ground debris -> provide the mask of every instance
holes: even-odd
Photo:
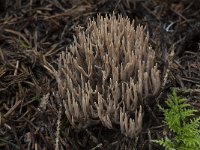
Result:
[[[166,83],[163,88],[161,99],[165,98],[171,87],[177,87],[177,92],[186,96],[194,107],[200,108],[200,48],[200,33],[199,29],[200,11],[200,0],[186,0],[182,1],[172,0],[139,0],[135,1],[105,0],[82,0],[78,1],[72,0],[33,0],[29,1],[21,0],[7,0],[5,1],[0,1],[0,102],[0,149],[9,150],[15,149],[26,150],[38,149],[39,150],[46,149],[50,150],[55,148],[57,121],[60,107],[57,93],[57,86],[55,80],[48,70],[44,66],[50,66],[57,67],[56,61],[61,51],[65,50],[73,40],[73,36],[76,32],[75,27],[79,25],[85,26],[89,18],[96,17],[98,13],[104,15],[107,13],[119,13],[130,18],[135,20],[137,24],[146,25],[149,32],[152,47],[156,52],[157,61],[160,69],[167,74]],[[132,149],[131,140],[126,138],[117,131],[109,130],[101,126],[95,126],[83,131],[78,131],[70,126],[66,118],[61,110],[59,149],[72,149],[76,150],[87,149],[118,149]],[[157,106],[149,106],[154,117],[147,115],[142,132],[138,140],[137,149],[144,150],[160,149],[155,145],[151,144],[149,140],[164,136],[164,126],[156,120],[162,120],[162,115],[158,111]],[[168,55],[173,48],[174,56],[169,65]]]

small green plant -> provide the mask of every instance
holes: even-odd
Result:
[[[165,101],[165,102],[169,108],[167,109],[162,108],[164,107],[159,106],[159,108],[163,111],[164,115],[164,122],[172,133],[174,135],[172,139],[170,139],[166,137],[160,140],[153,140],[153,142],[157,143],[163,147],[167,150],[200,150],[200,128],[199,130],[200,122],[200,117],[196,118],[194,118],[194,113],[198,111],[190,107],[190,105],[186,103],[186,99],[178,97],[175,91],[175,89],[172,94],[173,95],[170,95],[169,99]]]

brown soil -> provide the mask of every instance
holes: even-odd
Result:
[[[4,1],[0,1],[0,149],[5,150],[13,150],[17,149],[24,150],[30,149],[47,150],[55,149],[56,130],[58,115],[58,103],[55,99],[54,93],[57,89],[56,83],[54,77],[43,66],[50,64],[57,68],[57,58],[60,52],[66,49],[73,40],[74,28],[78,25],[85,26],[89,18],[94,17],[99,13],[103,15],[111,12],[119,13],[124,16],[128,16],[131,20],[135,19],[136,24],[141,24],[146,26],[150,34],[150,40],[151,44],[157,53],[157,61],[162,72],[162,76],[163,84],[162,91],[156,101],[161,104],[164,99],[166,99],[172,88],[176,88],[178,94],[188,99],[188,102],[198,109],[200,108],[200,4],[200,0],[143,0],[107,0],[51,0],[8,0]],[[59,148],[64,150],[69,149],[77,150],[120,149],[129,149],[132,147],[131,140],[126,138],[117,131],[113,130],[109,130],[101,126],[94,127],[79,131],[71,128],[63,112],[61,118]],[[165,133],[165,127],[162,121],[163,117],[156,105],[148,107],[146,111],[148,115],[145,117],[143,130],[138,140],[137,150],[158,150],[162,148],[154,144],[150,143],[150,140],[164,137]]]

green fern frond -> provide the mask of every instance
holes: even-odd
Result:
[[[177,150],[172,146],[174,146],[174,142],[173,144],[172,141],[166,137],[164,139],[158,140],[152,140],[152,142],[156,143],[162,146],[163,147],[165,147],[165,150]]]
[[[200,123],[200,117],[191,119],[189,118],[194,117],[194,113],[198,111],[196,110],[191,108],[189,104],[186,103],[186,99],[178,97],[175,91],[176,90],[174,90],[167,101],[165,101],[167,105],[170,108],[166,109],[162,108],[164,107],[159,106],[160,110],[163,111],[164,115],[164,123],[168,126],[169,130],[173,133],[175,137],[172,139],[165,137],[165,139],[158,140],[154,140],[152,141],[160,145],[166,149],[164,150],[199,150],[200,148],[200,129],[199,131]]]

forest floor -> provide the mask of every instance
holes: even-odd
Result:
[[[48,63],[56,67],[59,54],[67,48],[73,41],[73,37],[75,34],[74,28],[79,25],[86,26],[87,22],[89,18],[96,17],[99,13],[103,15],[115,12],[128,17],[137,24],[145,25],[150,34],[150,43],[156,52],[156,60],[162,73],[162,79],[165,83],[158,101],[160,103],[167,98],[170,93],[172,88],[175,88],[179,96],[187,98],[189,103],[196,109],[200,109],[200,0],[111,0],[35,0],[7,0],[5,1],[0,1],[0,149],[5,150],[13,150],[17,149],[24,150],[30,149],[41,150],[48,150],[55,149],[55,144],[58,113],[58,108],[56,103],[51,96],[57,89],[55,78],[44,68],[44,63]],[[61,120],[61,125],[59,145],[61,149],[85,150],[126,149],[131,140],[124,137],[116,131],[107,129],[101,126],[81,131],[77,131],[71,128],[66,120],[63,113]],[[164,137],[166,128],[163,122],[163,116],[156,106],[151,106],[151,115],[145,120],[143,129],[138,140],[137,149],[142,150],[155,150],[162,148],[150,142],[150,140]],[[166,57],[172,55],[173,57]]]

